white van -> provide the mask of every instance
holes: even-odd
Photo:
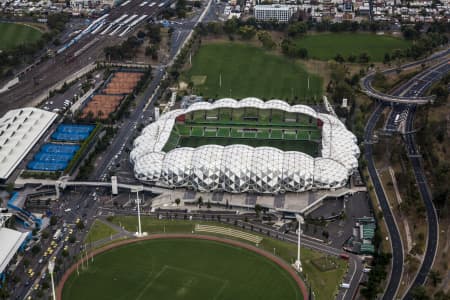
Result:
[[[340,284],[341,289],[342,288],[349,289],[350,288],[350,284],[348,283],[344,283]]]

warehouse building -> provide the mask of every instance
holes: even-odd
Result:
[[[55,120],[58,114],[35,108],[22,108],[7,112],[0,120],[0,181],[6,181],[12,173]]]

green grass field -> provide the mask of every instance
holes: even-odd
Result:
[[[313,262],[325,257],[322,253],[305,248],[301,248],[302,265],[309,284],[311,285],[317,300],[325,300],[334,299],[339,284],[342,280],[347,268],[347,262],[335,257],[328,256],[329,260],[335,263],[336,269],[324,272],[317,268]],[[195,224],[203,224],[229,227],[221,223],[213,222],[208,222],[172,220],[159,220],[149,217],[141,217],[142,226],[142,230],[150,234],[159,233],[191,233],[194,228]],[[272,253],[274,248],[277,255],[284,259],[287,262],[294,263],[297,253],[297,249],[295,244],[288,243],[273,239],[263,235],[263,242],[258,246]],[[123,226],[130,231],[136,231],[137,221],[135,217],[123,216],[115,216],[111,221],[115,224]],[[236,298],[239,299],[246,299],[244,298]]]
[[[21,44],[35,42],[40,39],[42,33],[38,30],[29,26],[19,24],[11,23],[0,23],[0,50],[10,49]]]
[[[235,138],[195,137],[188,137],[184,138],[181,138],[178,144],[181,147],[189,147],[196,148],[201,146],[210,144],[226,146],[228,145],[239,144],[246,145],[254,147],[264,147],[262,146],[273,147],[279,149],[283,151],[296,151],[305,153],[310,155],[314,157],[318,157],[318,149],[319,147],[317,143],[309,141],[287,140],[263,140],[248,138],[243,138],[239,139]]]
[[[365,51],[370,57],[370,61],[383,61],[385,53],[391,53],[396,49],[404,49],[411,45],[409,41],[399,38],[388,36],[365,33],[327,33],[325,34],[318,34],[305,36],[296,40],[298,47],[306,48],[308,51],[308,55],[310,58],[322,60],[329,60],[334,58],[337,54],[341,54],[346,60],[350,54],[358,56]]]
[[[95,220],[94,224],[91,227],[85,239],[85,242],[91,243],[105,238],[109,238],[111,236],[116,234],[117,232],[116,230],[107,225],[102,222]]]
[[[204,84],[194,85],[194,93],[201,94],[206,97],[216,99],[226,97],[230,97],[239,99],[252,96],[267,99],[267,100],[276,98],[289,101],[291,103],[305,103],[304,98],[316,96],[317,100],[322,94],[322,81],[318,76],[310,74],[299,64],[285,58],[268,53],[262,49],[253,46],[237,43],[225,42],[227,43],[214,43],[202,45],[198,52],[192,59],[193,67],[181,76],[184,81],[198,83],[200,76],[206,76]],[[308,76],[310,80],[310,86],[308,90]],[[220,87],[220,77],[222,85]]]
[[[145,241],[120,247],[98,255],[88,269],[81,272],[79,276],[75,273],[70,277],[64,287],[63,294],[63,300],[82,299],[108,300],[115,299],[140,300],[145,299],[172,300],[176,299],[197,300],[244,299],[248,300],[257,299],[273,300],[284,299],[296,300],[302,298],[301,293],[295,282],[289,274],[274,263],[255,253],[247,250],[216,242],[201,240],[177,239]]]

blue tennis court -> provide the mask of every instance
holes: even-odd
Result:
[[[48,143],[46,144],[45,144],[41,147],[40,152],[51,153],[69,153],[67,154],[73,153],[73,154],[79,150],[80,146],[81,145],[72,145],[60,144],[52,143]]]
[[[40,152],[36,154],[34,158],[35,161],[48,162],[56,162],[54,163],[66,162],[70,161],[73,157],[73,154],[68,154],[64,153],[54,154],[42,152]]]
[[[88,137],[94,129],[96,127],[93,125],[67,124],[62,124],[57,127],[56,131],[52,134],[51,138],[54,140],[63,141],[82,141],[88,138]]]
[[[80,145],[72,145],[51,143],[47,143],[42,146],[39,152],[35,155],[33,159],[26,167],[31,170],[42,171],[63,171],[67,166],[72,159],[76,152],[80,149]]]
[[[68,162],[62,163],[64,162],[56,163],[44,162],[38,161],[34,161],[34,160],[29,163],[27,167],[31,170],[42,171],[60,171],[64,170],[67,166]]]

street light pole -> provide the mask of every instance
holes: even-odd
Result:
[[[298,222],[299,226],[298,231],[298,240],[297,247],[298,245],[297,254],[297,260],[296,260],[294,265],[295,269],[299,272],[302,272],[302,269],[300,257],[301,236],[301,226],[304,222],[304,220],[302,216],[298,214],[296,214],[296,218]]]
[[[137,236],[140,237],[142,236],[141,224],[140,213],[140,203],[139,194],[138,196],[139,191],[137,189],[136,192],[136,197],[137,205],[138,221],[138,229]]]
[[[55,266],[53,261],[51,259],[48,264],[48,268],[50,275],[51,279],[52,289],[53,300],[56,300],[55,288],[54,281],[53,273],[54,271],[54,266]]]

